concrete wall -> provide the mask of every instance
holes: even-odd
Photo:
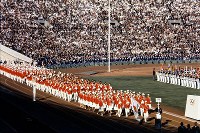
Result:
[[[6,60],[7,62],[12,61],[18,61],[31,63],[32,61],[32,59],[24,55],[9,48],[1,44],[0,45],[0,59],[1,61],[5,61]]]

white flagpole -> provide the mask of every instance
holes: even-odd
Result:
[[[36,101],[36,89],[37,88],[33,87],[33,101]]]
[[[33,101],[36,101],[36,79],[37,78],[33,77],[34,82],[33,87]]]
[[[107,2],[109,2],[108,5],[109,6],[108,13],[108,72],[110,72],[110,11],[111,13],[110,4],[110,0]]]

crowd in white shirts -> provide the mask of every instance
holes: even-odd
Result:
[[[171,84],[178,85],[182,86],[196,89],[200,89],[200,71],[198,67],[196,68],[188,68],[186,65],[185,68],[178,68],[174,70],[171,70],[171,68],[165,69],[162,68],[160,71],[156,72],[157,77],[157,81],[166,83]]]
[[[100,82],[91,81],[81,78],[69,73],[68,74],[59,72],[56,72],[51,69],[49,69],[33,66],[26,64],[18,64],[13,63],[9,64],[0,64],[0,74],[1,74],[16,81],[31,87],[36,90],[39,90],[50,94],[63,99],[69,102],[73,101],[79,103],[81,108],[82,107],[89,110],[95,111],[101,115],[107,114],[111,115],[115,114],[120,118],[122,114],[126,117],[133,114],[137,120],[143,117],[146,123],[149,115],[149,110],[152,109],[151,104],[151,99],[148,93],[145,97],[145,93],[136,93],[130,90],[114,90],[110,84],[104,84]]]
[[[102,61],[107,59],[107,40],[108,26],[107,22],[108,18],[108,0],[40,0],[2,0],[0,4],[0,20],[1,22],[0,43],[28,56],[34,59],[41,65],[49,66],[55,64],[66,64],[73,62]],[[174,60],[178,59],[182,60],[187,59],[200,59],[200,29],[200,20],[199,16],[200,12],[199,8],[200,8],[199,0],[115,0],[111,0],[111,61],[120,60]],[[169,20],[178,21],[179,24],[171,24]]]

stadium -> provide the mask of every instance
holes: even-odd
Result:
[[[1,105],[0,114],[0,132],[6,133],[15,132],[55,132],[74,133],[78,132],[87,133],[105,132],[136,133],[168,133],[185,132],[200,133],[200,100],[191,98],[188,105],[188,97],[192,96],[200,99],[200,2],[196,0],[75,0],[2,0],[0,4],[0,20],[1,24],[0,43],[0,82],[1,86],[0,93],[0,101]]]

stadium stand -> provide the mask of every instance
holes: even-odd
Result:
[[[69,65],[72,66],[81,63],[86,64],[92,62],[95,64],[107,62],[107,32],[108,28],[107,24],[108,16],[108,1],[91,0],[87,1],[81,0],[74,1],[72,0],[68,1],[64,0],[54,1],[40,1],[28,0],[30,1],[20,0],[19,2],[3,0],[0,5],[1,11],[0,17],[1,23],[1,31],[0,35],[2,44],[11,48],[37,61],[39,66],[54,67],[65,67]],[[179,60],[183,61],[188,60],[200,60],[200,39],[199,33],[200,25],[199,10],[200,6],[198,0],[176,0],[172,1],[168,0],[127,0],[123,1],[117,0],[111,1],[111,56],[111,62],[132,62],[151,61],[152,63],[155,61],[159,62],[169,60]]]

